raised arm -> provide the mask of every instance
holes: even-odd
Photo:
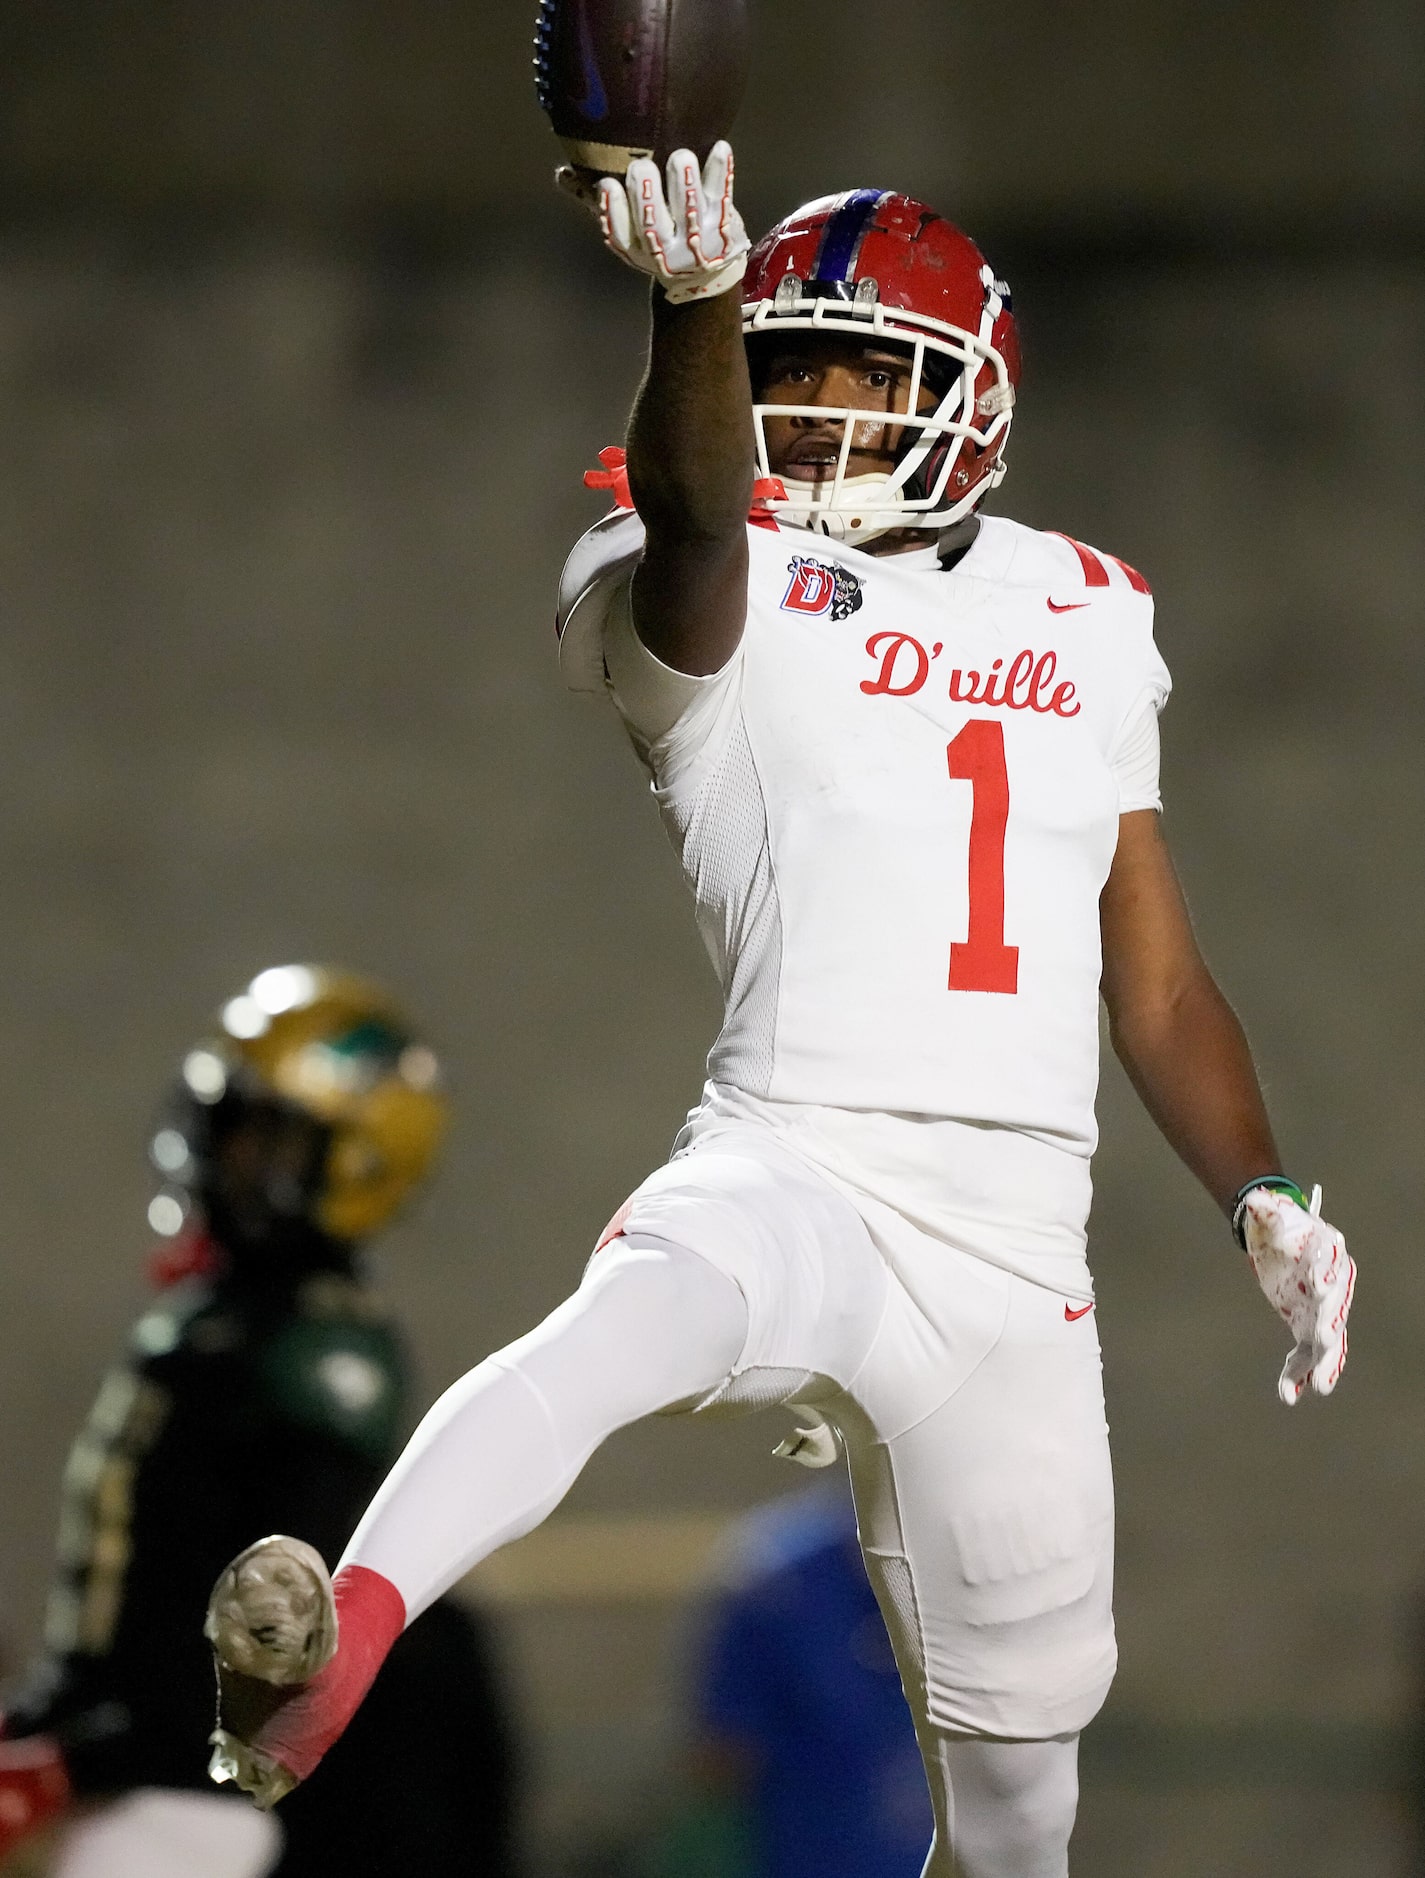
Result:
[[[635,160],[624,183],[605,177],[599,185],[600,218],[606,242],[620,258],[652,278],[652,319],[648,366],[632,414],[627,444],[630,490],[647,532],[646,548],[633,582],[633,616],[638,635],[655,656],[676,669],[699,676],[721,669],[739,644],[746,614],[747,523],[754,469],[751,393],[737,295],[749,242],[732,201],[732,154],[727,144],[718,144],[701,170],[690,151],[675,152],[667,165],[667,185],[652,161]]]
[[[654,287],[648,368],[634,406],[628,436],[629,487],[647,530],[647,544],[632,586],[633,619],[641,640],[661,660],[679,671],[701,675],[720,670],[737,648],[745,622],[748,554],[746,525],[753,480],[752,407],[738,301],[734,294],[679,306]]]

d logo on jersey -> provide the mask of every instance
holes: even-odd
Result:
[[[847,619],[862,606],[864,598],[860,579],[842,567],[828,564],[811,557],[797,556],[788,563],[790,582],[781,605],[782,610],[810,616],[828,616],[837,621]]]

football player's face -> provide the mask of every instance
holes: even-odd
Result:
[[[789,334],[786,345],[771,353],[757,395],[758,403],[852,408],[907,413],[912,371],[910,355],[894,349],[869,346],[838,334]],[[834,476],[843,440],[843,421],[804,413],[781,418],[766,416],[765,431],[771,472],[785,479],[817,483]],[[887,474],[893,467],[907,438],[904,426],[856,421],[846,475]],[[916,408],[922,412],[933,411],[940,399],[922,383]]]

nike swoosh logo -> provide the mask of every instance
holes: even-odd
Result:
[[[1068,1323],[1077,1321],[1095,1309],[1095,1303],[1090,1303],[1077,1309],[1073,1309],[1066,1302],[1064,1312],[1065,1319]]]
[[[575,101],[575,108],[588,122],[600,122],[608,116],[608,101],[599,70],[585,4],[581,1],[579,12],[579,38],[585,93],[584,99]]]
[[[1074,603],[1057,603],[1051,598],[1047,600],[1048,609],[1054,613],[1059,614],[1074,610],[1079,610],[1090,605],[1090,602]]]

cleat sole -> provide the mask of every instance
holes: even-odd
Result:
[[[211,1596],[203,1630],[223,1668],[280,1688],[307,1682],[334,1657],[337,1645],[337,1618],[330,1577],[319,1553],[306,1543],[284,1535],[261,1540],[238,1556],[221,1574]]]

